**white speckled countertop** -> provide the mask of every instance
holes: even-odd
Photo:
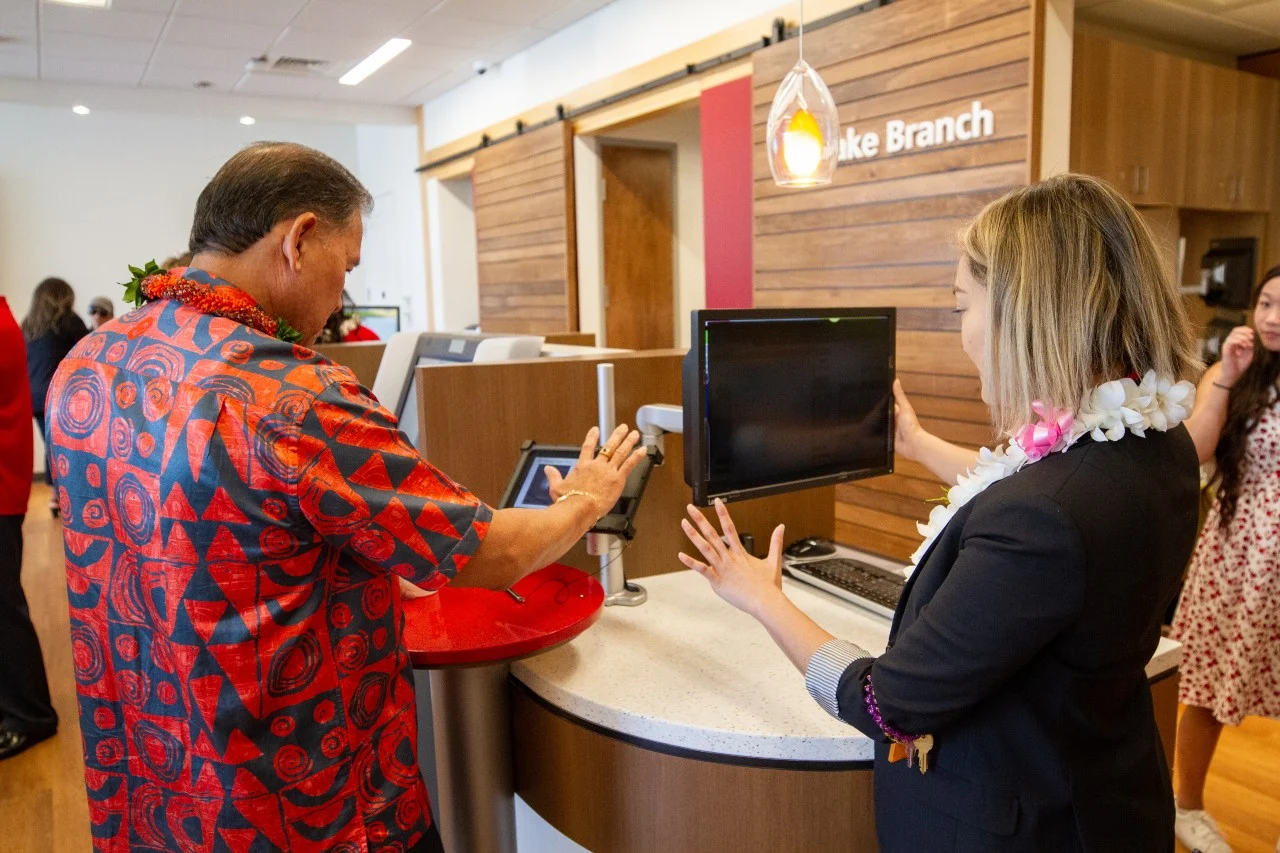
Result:
[[[571,715],[618,733],[678,748],[737,757],[791,761],[847,762],[872,759],[872,740],[825,713],[806,693],[803,679],[756,621],[719,600],[704,579],[687,570],[638,580],[648,590],[649,600],[639,608],[607,607],[598,624],[565,646],[512,664],[512,673],[538,696]],[[783,581],[793,602],[831,632],[877,654],[885,651],[889,622],[815,588],[788,578]],[[1151,678],[1178,666],[1182,646],[1164,638],[1146,671]]]

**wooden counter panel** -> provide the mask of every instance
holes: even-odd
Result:
[[[684,352],[671,350],[598,356],[557,358],[526,362],[424,367],[418,370],[419,400],[429,401],[420,415],[423,454],[434,464],[491,505],[498,502],[515,467],[522,442],[530,439],[549,444],[578,444],[597,419],[596,364],[607,361],[615,365],[616,411],[619,422],[633,423],[639,406],[654,403],[681,404],[682,394],[681,363]],[[628,577],[636,578],[684,569],[675,555],[681,551],[694,554],[678,525],[691,495],[683,476],[683,439],[673,434],[666,442],[666,463],[654,471],[635,523],[638,535],[625,554],[624,563]],[[755,535],[758,553],[765,551],[774,525],[786,524],[788,542],[805,536],[834,536],[834,487],[828,487],[736,503],[732,510],[739,530]],[[592,573],[598,569],[599,563],[579,543],[562,562]]]
[[[386,344],[382,342],[360,342],[351,343],[315,345],[316,352],[336,363],[349,368],[355,374],[361,385],[371,389],[379,369]]]
[[[512,684],[513,753],[516,792],[553,827],[594,853],[651,853],[689,851],[700,853],[741,853],[748,850],[775,853],[876,853],[872,774],[870,769],[841,771],[790,770],[716,763],[656,752],[593,731],[550,711],[521,685]]]

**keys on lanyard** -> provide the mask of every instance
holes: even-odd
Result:
[[[919,764],[919,772],[923,774],[928,772],[928,756],[934,745],[933,735],[921,735],[908,742],[900,742],[896,741],[890,744],[888,760],[891,764],[906,759],[908,767],[915,767],[918,758]]]

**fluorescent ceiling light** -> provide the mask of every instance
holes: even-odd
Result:
[[[256,119],[251,116],[245,115],[240,118],[239,121],[242,125],[246,125],[247,126],[256,124]]]
[[[378,70],[409,47],[412,43],[409,39],[393,38],[380,47],[346,74],[341,77],[339,82],[344,85],[355,86]]]
[[[45,2],[63,5],[106,9],[110,8],[111,0],[45,0]]]
[[[83,116],[90,114],[91,110],[87,106],[81,105],[75,105],[72,109],[74,113],[78,115]]]

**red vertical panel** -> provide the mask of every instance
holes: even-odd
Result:
[[[750,308],[753,304],[753,267],[752,82],[749,76],[702,92],[700,100],[701,141],[703,173],[706,301],[707,308]]]

